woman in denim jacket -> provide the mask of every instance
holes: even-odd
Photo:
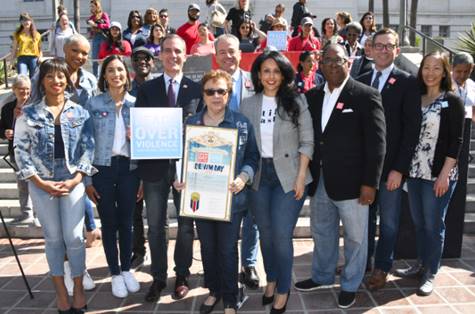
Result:
[[[139,181],[130,160],[130,144],[128,134],[130,122],[130,109],[135,103],[135,98],[127,92],[130,86],[130,80],[128,70],[121,56],[111,55],[104,60],[101,70],[98,86],[103,93],[90,99],[86,106],[92,118],[93,123],[94,137],[97,144],[93,164],[100,172],[92,178],[92,184],[88,181],[86,190],[89,197],[97,206],[102,225],[102,237],[104,249],[112,279],[112,294],[119,298],[126,298],[129,292],[137,292],[140,288],[139,284],[130,271],[130,265],[132,249],[132,223]],[[117,232],[119,236],[120,260],[119,264],[117,241]]]
[[[44,91],[45,96],[42,100],[24,108],[21,116],[17,119],[14,138],[14,147],[19,179],[28,180],[30,194],[40,222],[43,227],[45,240],[45,252],[56,292],[57,306],[60,313],[68,313],[71,309],[64,281],[64,257],[66,253],[71,264],[71,272],[74,283],[74,290],[72,306],[75,313],[83,313],[86,302],[82,282],[82,278],[85,268],[85,250],[83,238],[84,216],[84,186],[82,182],[83,176],[93,175],[97,170],[91,165],[94,149],[94,141],[88,112],[79,105],[65,98],[64,93],[67,86],[71,86],[67,65],[61,59],[50,59],[41,64],[39,72],[38,88]]]
[[[201,125],[225,128],[233,128],[238,130],[238,138],[239,142],[236,154],[235,172],[237,176],[229,188],[233,195],[231,213],[231,222],[225,222],[206,220],[196,220],[196,225],[201,247],[201,252],[203,263],[205,283],[210,292],[200,308],[200,313],[210,313],[222,297],[225,313],[236,313],[238,286],[238,255],[237,244],[241,222],[246,213],[247,205],[247,185],[251,184],[256,171],[259,158],[259,154],[252,126],[247,118],[243,115],[227,108],[228,101],[232,92],[232,77],[224,71],[216,70],[205,74],[202,80],[203,92],[203,98],[206,106],[202,111],[187,119],[186,124],[193,125]],[[184,183],[174,182],[175,189],[180,190],[184,188]]]

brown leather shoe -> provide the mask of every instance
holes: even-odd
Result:
[[[179,276],[178,275],[176,281],[175,285],[175,289],[174,298],[178,300],[183,298],[188,294],[189,290],[189,286],[187,281],[185,277]]]
[[[382,288],[386,285],[387,277],[388,273],[385,272],[379,269],[375,269],[372,274],[368,279],[366,283],[367,288],[370,290],[377,290]]]

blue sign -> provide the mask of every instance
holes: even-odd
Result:
[[[131,159],[177,159],[182,158],[183,148],[183,133],[182,108],[131,108]]]
[[[267,34],[267,47],[271,47],[279,51],[287,51],[287,32],[285,31],[268,31]]]

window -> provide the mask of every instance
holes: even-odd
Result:
[[[421,25],[421,32],[431,37],[432,37],[432,25]]]
[[[439,36],[442,37],[450,37],[450,26],[448,25],[440,25],[439,28]]]

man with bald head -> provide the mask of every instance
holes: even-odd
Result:
[[[70,88],[66,90],[66,97],[74,102],[84,106],[89,99],[96,94],[97,86],[97,80],[93,74],[83,69],[82,67],[87,61],[90,50],[90,45],[88,40],[83,36],[79,34],[74,34],[65,40],[65,43],[63,49],[65,54],[64,58],[70,72],[70,77],[76,90]],[[37,87],[38,75],[38,71],[32,79],[32,91],[30,99],[30,104],[39,100],[45,95]]]
[[[310,167],[314,180],[309,189],[311,213],[311,225],[312,235],[315,243],[311,278],[295,284],[296,289],[302,291],[312,291],[322,287],[334,284],[339,248],[339,220],[343,222],[345,263],[340,279],[341,289],[337,304],[341,308],[348,308],[355,303],[356,292],[362,281],[365,271],[367,254],[368,206],[374,201],[381,174],[385,152],[385,136],[386,128],[383,109],[379,92],[349,77],[348,55],[343,46],[336,44],[331,44],[324,49],[320,62],[320,66],[326,81],[325,86],[312,89],[306,95],[314,125],[315,147],[313,158]]]

